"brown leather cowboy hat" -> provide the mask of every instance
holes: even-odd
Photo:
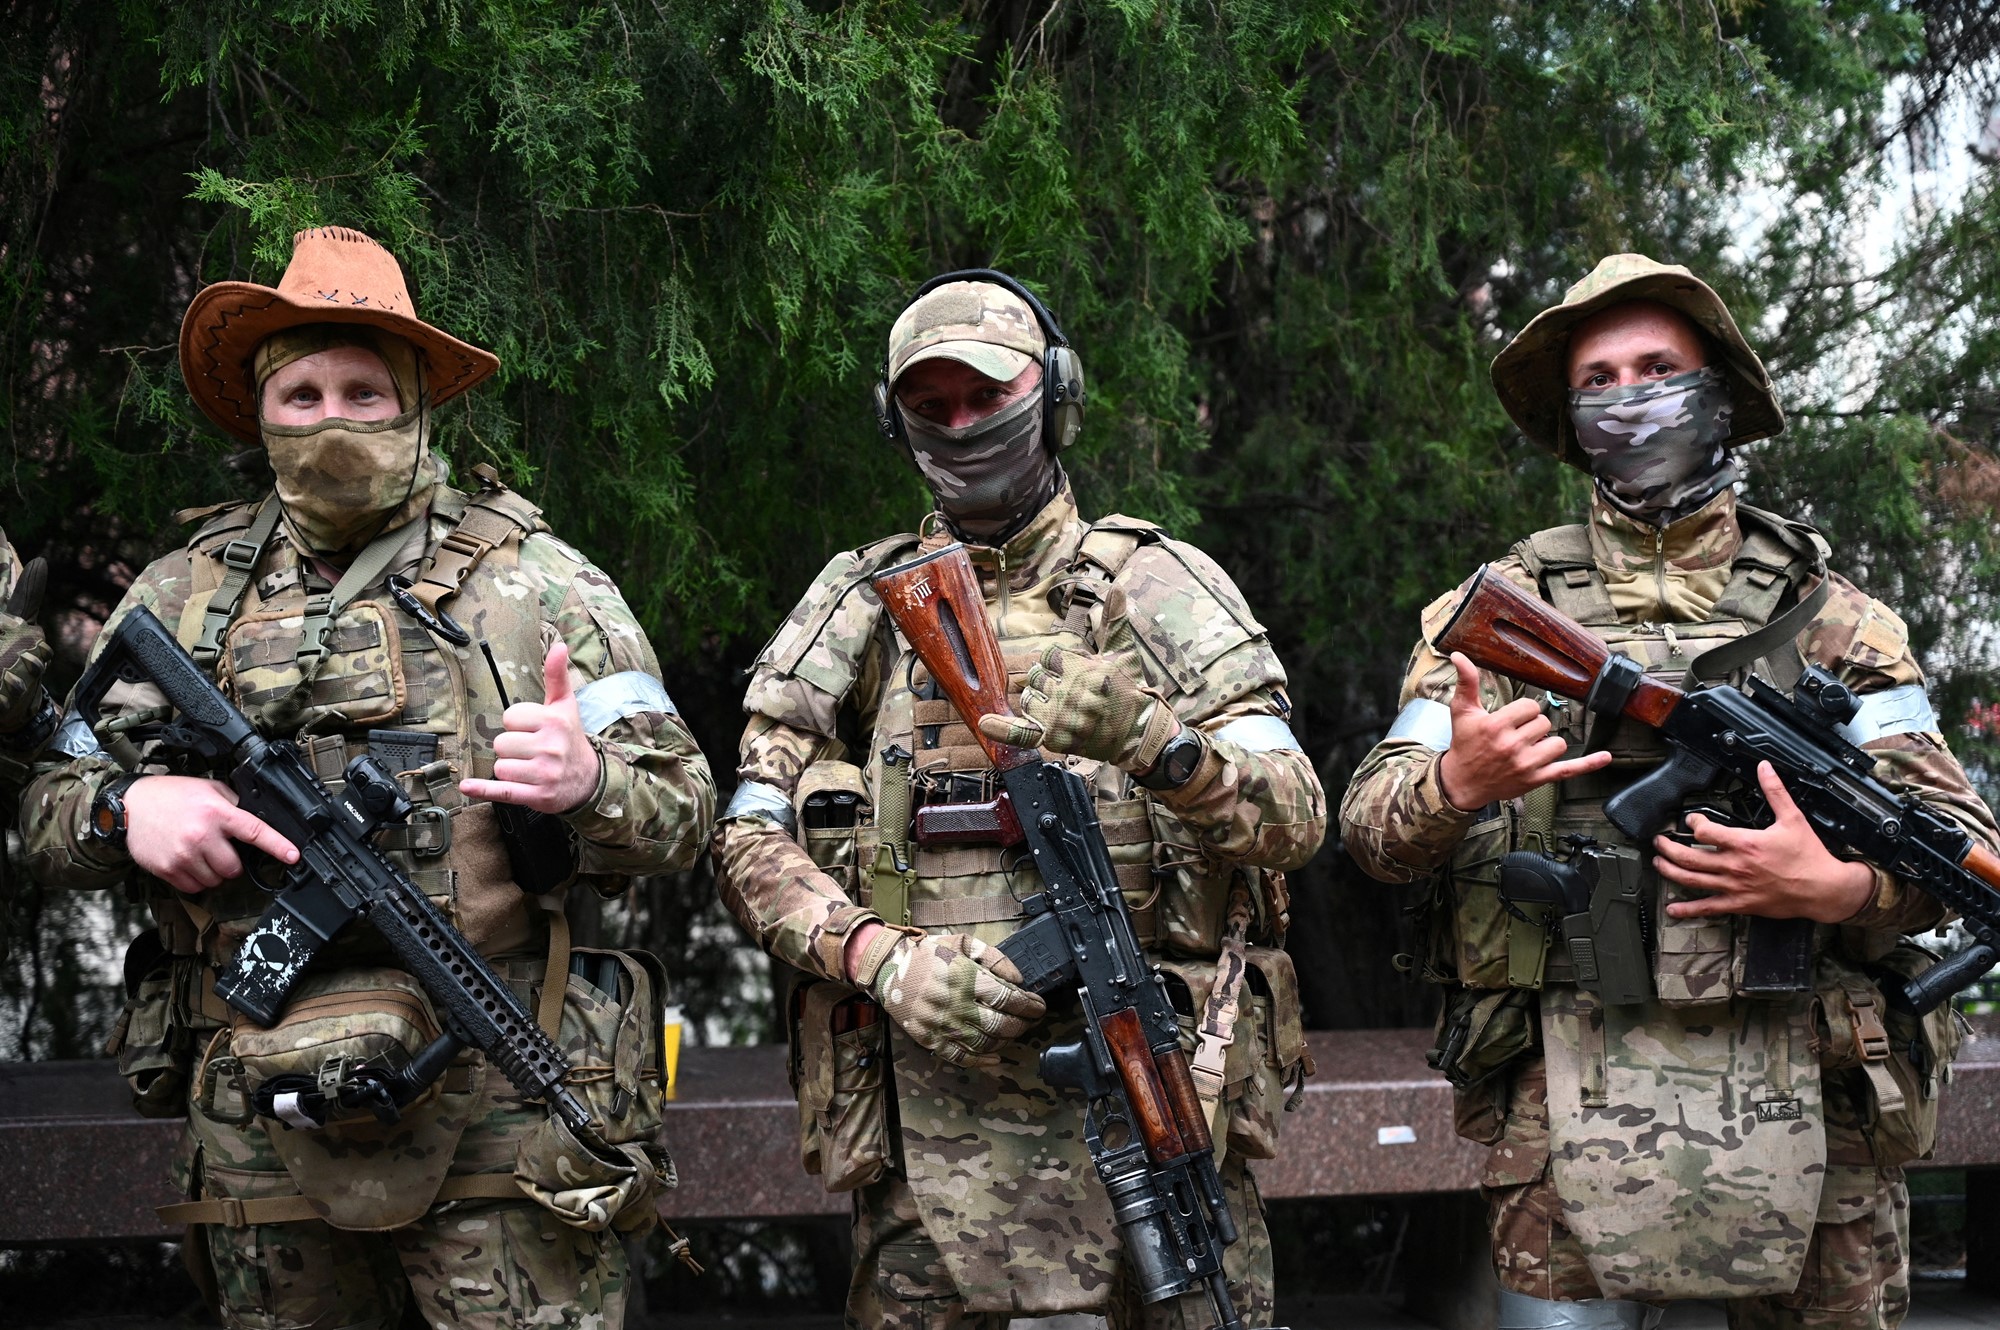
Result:
[[[433,406],[463,393],[496,371],[500,362],[492,353],[467,344],[418,319],[397,259],[373,239],[351,228],[325,227],[298,232],[291,259],[276,289],[246,282],[220,282],[205,287],[192,299],[182,325],[179,347],[183,377],[198,406],[218,427],[246,442],[258,441],[258,391],[251,360],[258,345],[276,332],[306,324],[358,323],[406,338],[418,350]]]
[[[1563,302],[1537,315],[1492,361],[1491,378],[1504,409],[1527,438],[1571,464],[1588,471],[1590,461],[1575,444],[1568,411],[1567,358],[1571,333],[1583,321],[1612,305],[1641,300],[1662,303],[1687,316],[1714,344],[1733,396],[1732,433],[1723,443],[1732,447],[1780,433],[1786,425],[1766,370],[1716,292],[1681,265],[1664,265],[1638,253],[1606,256],[1589,275],[1568,289]]]

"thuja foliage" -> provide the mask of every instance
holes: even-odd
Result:
[[[500,380],[445,413],[440,440],[457,466],[493,460],[619,581],[662,649],[672,687],[721,772],[731,768],[742,669],[825,555],[915,523],[925,503],[910,468],[877,436],[866,403],[889,322],[917,281],[946,267],[995,264],[1036,285],[1084,354],[1092,394],[1083,443],[1066,459],[1088,511],[1141,513],[1203,543],[1242,583],[1292,671],[1297,725],[1333,792],[1387,723],[1420,606],[1521,535],[1575,513],[1585,488],[1518,438],[1493,400],[1484,367],[1505,338],[1606,252],[1633,248],[1690,264],[1723,291],[1779,373],[1794,427],[1749,457],[1749,497],[1821,522],[1856,576],[1901,607],[1955,714],[1993,691],[1982,639],[2000,574],[1991,543],[2000,205],[1990,161],[1973,161],[1966,196],[1916,214],[1900,245],[1865,243],[1864,225],[1909,166],[1969,151],[1937,135],[1954,105],[1990,106],[2000,23],[1977,2],[1589,0],[997,0],[959,5],[903,0],[409,0],[54,0],[0,16],[0,354],[9,536],[58,564],[52,618],[76,651],[137,563],[175,542],[172,509],[254,491],[262,474],[192,414],[171,351],[181,309],[206,280],[277,277],[296,228],[325,222],[364,228],[403,258],[425,316],[501,355]],[[1415,1018],[1420,1000],[1389,974],[1399,900],[1351,881],[1334,845],[1295,882],[1315,1020],[1355,1025]]]

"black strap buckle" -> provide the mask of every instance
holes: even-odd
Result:
[[[410,580],[402,575],[391,575],[386,580],[386,586],[396,603],[426,628],[457,646],[468,646],[471,641],[470,634],[442,608],[433,613],[412,593]]]

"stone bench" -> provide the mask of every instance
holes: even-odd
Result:
[[[153,1206],[171,1201],[168,1162],[182,1128],[178,1122],[141,1119],[131,1112],[123,1083],[107,1061],[0,1064],[0,1246],[177,1237],[153,1215]],[[1262,1192],[1271,1199],[1464,1193],[1475,1187],[1484,1151],[1452,1134],[1450,1087],[1424,1064],[1427,1030],[1317,1032],[1308,1037],[1319,1072],[1285,1125],[1284,1157],[1256,1166]],[[682,1181],[661,1206],[668,1219],[786,1218],[847,1213],[847,1197],[827,1195],[797,1164],[796,1109],[786,1080],[782,1047],[686,1048],[676,1098],[668,1107],[666,1132]],[[1945,1100],[1941,1143],[1927,1167],[2000,1166],[2000,1021],[1968,1042]],[[2000,1171],[1969,1175],[1967,1226],[1977,1270],[2000,1272],[2000,1218]]]

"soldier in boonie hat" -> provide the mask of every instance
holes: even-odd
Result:
[[[1830,854],[1773,775],[1761,780],[1770,825],[1736,826],[1705,810],[1687,813],[1684,833],[1632,847],[1604,815],[1605,802],[1669,756],[1656,731],[1548,701],[1424,642],[1414,652],[1394,724],[1357,770],[1340,808],[1345,845],[1365,870],[1387,882],[1430,881],[1437,940],[1421,970],[1451,988],[1435,1062],[1459,1088],[1462,1129],[1492,1149],[1484,1178],[1503,1330],[1646,1330],[1669,1299],[1726,1298],[1731,1326],[1895,1326],[1908,1307],[1907,1198],[1899,1165],[1928,1151],[1936,1130],[1935,1093],[1959,1039],[1951,1015],[1935,1013],[1861,1052],[1854,1036],[1883,1010],[1882,975],[1919,973],[1934,961],[1904,938],[1944,919],[1944,909],[1909,879]],[[1626,253],[1607,258],[1510,342],[1491,366],[1500,401],[1527,438],[1594,477],[1588,521],[1533,533],[1492,566],[1664,681],[1760,678],[1788,688],[1810,663],[1834,673],[1862,699],[1843,736],[1875,756],[1882,779],[1952,818],[1988,847],[2000,833],[1945,744],[1900,618],[1824,565],[1829,547],[1813,528],[1737,502],[1732,450],[1785,427],[1765,368],[1714,291],[1682,267]],[[1494,888],[1494,864],[1517,849],[1594,864],[1595,882],[1636,888],[1642,944],[1592,952],[1594,974],[1538,920],[1508,914]],[[1425,639],[1438,632],[1457,602],[1450,592],[1423,612]]]
[[[60,764],[37,778],[24,800],[23,835],[41,878],[52,885],[101,888],[127,881],[159,921],[127,957],[136,990],[122,1026],[120,1060],[142,1112],[188,1119],[189,1199],[162,1217],[190,1227],[186,1248],[226,1325],[396,1326],[413,1297],[421,1320],[491,1330],[549,1324],[619,1326],[629,1280],[620,1234],[645,1230],[671,1171],[661,1143],[657,1049],[661,994],[640,960],[602,954],[572,960],[558,902],[573,879],[611,896],[637,875],[691,867],[705,840],[714,802],[710,772],[666,693],[648,640],[608,576],[550,533],[537,508],[481,465],[477,492],[454,490],[430,447],[429,413],[495,372],[496,357],[419,320],[395,256],[360,231],[329,226],[302,232],[280,283],[218,282],[196,294],[182,326],[181,366],[196,404],[227,434],[265,445],[277,482],[260,500],[195,511],[193,539],[140,573],[109,625],[139,605],[157,614],[266,737],[297,743],[330,782],[364,752],[400,776],[414,809],[375,842],[511,984],[542,984],[541,1023],[588,1076],[576,1086],[601,1128],[588,1146],[476,1055],[464,1054],[390,1124],[350,1112],[361,1073],[403,1064],[438,1034],[434,1008],[364,923],[343,928],[270,1030],[206,998],[271,898],[245,871],[244,843],[295,864],[299,851],[213,780],[178,774],[148,748],[129,771],[85,734],[59,731]],[[114,691],[106,715],[128,715],[160,699],[150,686]],[[304,1080],[326,1101],[318,1116],[272,1088]],[[514,804],[549,816],[503,821],[493,805]]]

